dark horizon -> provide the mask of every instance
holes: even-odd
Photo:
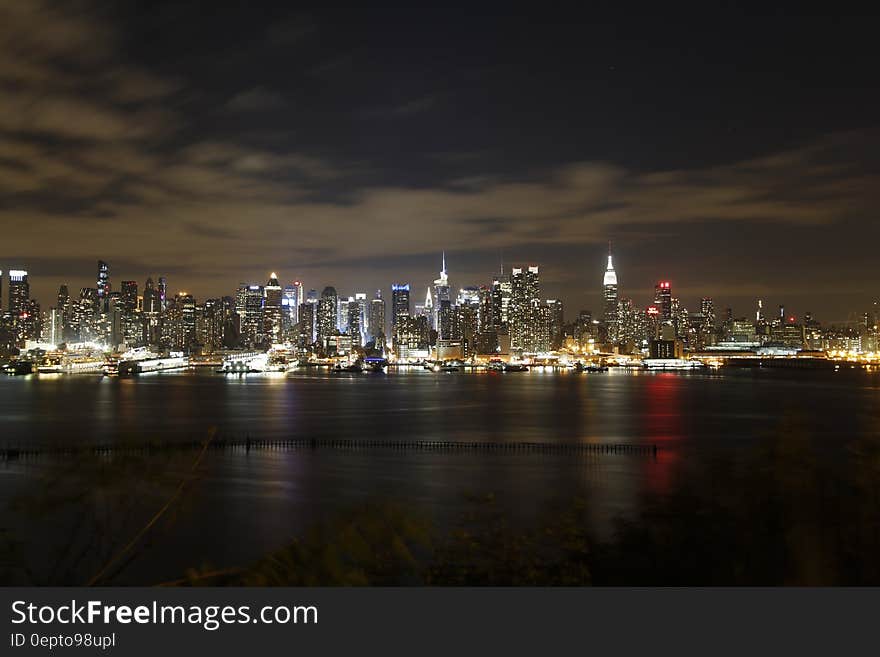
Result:
[[[232,294],[240,282],[264,283],[271,271],[319,290],[330,284],[346,295],[409,281],[417,300],[439,271],[440,252],[446,251],[453,286],[485,284],[500,265],[540,265],[545,297],[563,299],[568,320],[585,308],[599,314],[606,244],[613,239],[621,296],[647,306],[657,280],[669,280],[685,306],[695,312],[703,295],[741,315],[751,315],[758,297],[769,312],[780,304],[799,317],[809,310],[823,323],[852,321],[880,297],[876,260],[880,133],[872,23],[864,17],[753,15],[731,8],[719,16],[500,15],[476,10],[317,10],[300,13],[241,5],[206,13],[197,3],[0,4],[0,214],[8,228],[0,248],[0,269],[27,268],[34,297],[47,309],[62,282],[75,290],[95,284],[97,259],[110,263],[112,283],[167,275],[171,291],[188,290],[200,299]]]

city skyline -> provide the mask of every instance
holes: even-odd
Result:
[[[619,257],[617,250],[613,256],[615,264],[612,269],[611,241],[606,246],[607,266],[593,277],[603,276],[602,286],[594,284],[592,292],[585,289],[582,297],[593,299],[592,305],[573,305],[560,295],[553,294],[552,266],[532,261],[510,262],[499,261],[498,269],[479,280],[462,280],[457,276],[447,277],[446,251],[441,252],[441,277],[451,281],[450,287],[454,295],[465,288],[490,284],[499,272],[510,273],[511,268],[537,266],[541,268],[542,294],[548,300],[559,298],[564,303],[566,321],[574,320],[579,312],[590,311],[598,321],[606,317],[607,294],[609,279],[617,290],[615,299],[632,301],[635,307],[644,310],[656,301],[656,286],[664,281],[676,290],[676,298],[687,308],[698,312],[702,298],[711,298],[719,312],[729,308],[735,318],[753,316],[757,308],[764,308],[764,316],[773,315],[775,309],[786,308],[785,316],[799,319],[808,314],[826,324],[846,325],[861,323],[865,312],[877,313],[880,296],[865,299],[861,308],[851,307],[846,318],[838,319],[823,316],[812,309],[820,304],[801,308],[788,304],[786,300],[757,295],[748,297],[741,295],[733,297],[751,302],[747,308],[724,303],[724,298],[711,294],[694,297],[692,285],[682,285],[665,277],[655,277],[649,285],[632,287],[618,283]],[[30,295],[44,310],[53,307],[55,303],[42,303],[35,290],[53,288],[49,298],[53,300],[57,297],[59,285],[68,287],[71,292],[92,287],[101,298],[101,274],[109,276],[108,293],[116,281],[117,291],[123,282],[134,281],[141,290],[146,280],[167,281],[168,277],[155,273],[137,276],[115,273],[115,268],[109,269],[112,263],[98,259],[92,265],[93,272],[90,283],[80,276],[83,285],[68,282],[73,279],[63,278],[55,283],[40,281],[35,272],[26,268],[14,267],[6,268],[0,261],[0,279],[15,271],[28,274]],[[431,274],[425,273],[419,280],[399,276],[379,286],[336,286],[330,280],[313,286],[305,277],[285,277],[272,270],[262,277],[278,279],[282,287],[294,284],[300,287],[300,293],[303,297],[306,291],[318,292],[328,286],[338,290],[341,298],[366,293],[370,299],[378,289],[386,299],[391,300],[395,285],[409,285],[411,304],[417,304],[422,290],[426,290],[429,300],[440,279],[430,282]],[[234,295],[234,290],[243,286],[256,285],[263,287],[262,278],[247,280],[241,280],[231,288],[209,292],[174,287],[173,279],[166,293],[170,296],[186,294],[200,300],[220,298]],[[7,305],[5,281],[0,286],[0,298],[5,312]],[[94,274],[95,266],[99,272],[97,285]]]
[[[92,260],[107,259],[121,276],[141,280],[151,271],[204,298],[277,269],[284,276],[367,291],[397,279],[419,281],[442,248],[455,255],[458,280],[482,281],[499,260],[544,263],[546,284],[571,308],[600,308],[601,294],[590,281],[609,236],[620,246],[621,283],[633,298],[647,298],[658,275],[673,282],[686,300],[709,296],[743,311],[758,297],[842,323],[877,295],[880,282],[873,245],[879,243],[876,104],[867,23],[855,17],[815,18],[729,11],[722,22],[674,24],[659,34],[649,16],[626,17],[627,40],[613,18],[567,15],[536,22],[525,16],[431,16],[406,10],[288,12],[235,7],[206,16],[193,5],[133,3],[116,9],[87,2],[66,7],[35,2],[0,6],[0,86],[5,94],[0,119],[2,221],[9,226],[0,247],[0,266],[33,271],[35,297],[46,300],[62,276],[74,287],[94,278]],[[195,26],[203,37],[194,49],[190,38]],[[815,43],[829,44],[817,58]]]

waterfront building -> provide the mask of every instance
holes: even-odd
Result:
[[[534,314],[533,309],[536,301],[539,302],[540,294],[539,267],[531,266],[527,268],[513,268],[511,274],[511,298],[508,310],[508,317],[511,345],[511,350],[523,352],[536,352],[536,328],[534,324]]]

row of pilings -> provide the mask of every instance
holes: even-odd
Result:
[[[326,449],[355,451],[378,450],[389,450],[423,452],[524,453],[616,454],[657,457],[658,449],[656,444],[600,443],[497,441],[397,440],[275,438],[253,438],[248,436],[243,438],[215,438],[207,443],[207,449],[214,451],[226,451],[247,452],[254,450]],[[44,445],[8,446],[0,448],[0,461],[10,461],[44,456],[69,457],[80,455],[146,454],[185,450],[200,450],[206,448],[206,441],[173,440],[160,442],[154,441],[135,443],[124,442],[88,445]]]

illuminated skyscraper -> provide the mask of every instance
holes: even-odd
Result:
[[[273,344],[282,342],[282,307],[283,293],[276,274],[273,272],[270,276],[269,280],[263,289],[264,302],[263,307],[263,333],[268,341]]]
[[[264,336],[263,325],[263,309],[265,301],[263,286],[251,284],[242,284],[238,289],[236,297],[236,312],[238,316],[241,341],[245,347],[253,347],[262,341]]]
[[[381,296],[381,290],[377,290],[374,298],[370,301],[369,320],[369,333],[371,339],[383,338],[386,334],[386,310],[385,301]]]
[[[392,284],[392,330],[396,327],[402,318],[410,316],[410,285],[406,284]]]
[[[123,307],[128,312],[134,312],[137,308],[138,287],[136,281],[122,281],[121,286],[121,294]]]
[[[98,297],[99,312],[105,312],[107,309],[107,303],[111,288],[109,270],[109,266],[106,262],[98,260],[98,267],[97,284],[96,286]]]
[[[434,282],[434,293],[433,297],[434,315],[434,326],[438,335],[438,339],[452,339],[452,324],[453,320],[451,307],[452,303],[451,295],[447,272],[444,252],[442,256],[442,263],[439,277]]]
[[[603,317],[603,322],[607,338],[607,342],[613,344],[617,342],[619,337],[619,328],[618,305],[619,301],[618,294],[618,281],[616,272],[613,266],[611,247],[610,243],[606,269],[603,279],[603,298],[604,302]]]
[[[28,272],[24,270],[10,270],[8,273],[9,278],[8,303],[8,310],[14,316],[26,311],[28,301],[30,297],[29,291]]]
[[[303,287],[301,281],[295,281],[285,287],[283,291],[282,302],[282,331],[286,340],[291,337],[293,328],[299,320],[299,307],[303,300]]]
[[[497,330],[501,330],[506,328],[509,320],[508,314],[511,295],[511,285],[510,276],[503,273],[503,265],[499,274],[493,279],[492,290],[492,311],[493,327]]]
[[[563,302],[558,299],[548,299],[546,303],[549,310],[549,342],[550,349],[555,350],[561,349],[563,345],[564,331],[564,311]]]
[[[661,322],[671,322],[673,318],[672,305],[672,293],[670,281],[660,281],[655,286],[655,290],[654,305],[658,308],[660,315]]]
[[[164,312],[168,308],[167,281],[167,277],[161,276],[158,280],[158,295],[160,308],[160,312]]]
[[[327,286],[322,291],[317,310],[317,338],[319,342],[323,342],[324,338],[337,333],[338,329],[338,295],[336,289],[331,286]]]
[[[365,293],[356,293],[354,297],[348,297],[347,312],[348,317],[347,324],[348,333],[351,337],[353,347],[363,346],[366,342],[366,332],[367,306]]]
[[[538,266],[531,266],[526,269],[513,267],[511,275],[511,297],[508,312],[508,318],[511,349],[530,352],[537,351],[537,330],[534,309],[536,304],[540,305],[540,293],[539,270]]]

